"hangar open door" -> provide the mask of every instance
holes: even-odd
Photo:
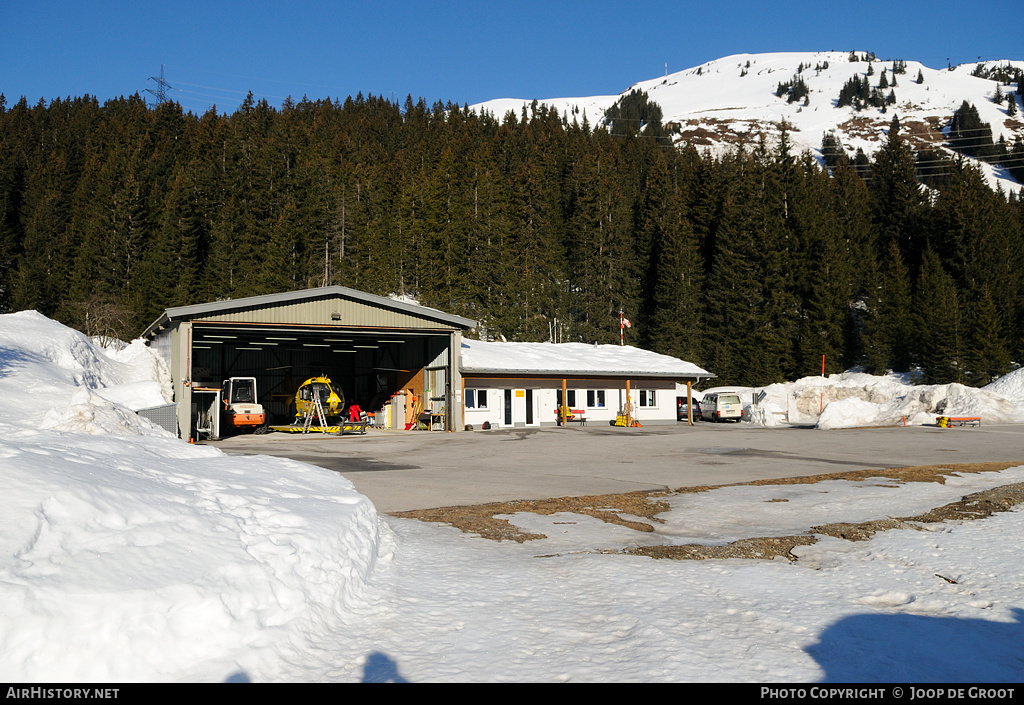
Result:
[[[295,390],[310,377],[325,376],[344,391],[347,404],[357,403],[363,411],[388,413],[395,394],[402,394],[409,400],[403,412],[426,416],[430,428],[455,429],[452,414],[457,405],[451,394],[460,387],[458,357],[463,331],[476,322],[435,311],[337,287],[170,309],[146,331],[171,363],[181,436],[194,437],[202,405],[198,390],[218,388],[231,377],[253,377],[269,423],[289,423],[294,416]],[[405,428],[405,423],[392,423],[391,428]]]
[[[310,378],[326,377],[344,398],[346,408],[353,404],[376,416],[378,425],[404,429],[409,413],[428,417],[432,428],[448,429],[447,411],[451,408],[448,361],[451,335],[412,333],[400,337],[390,334],[360,332],[343,336],[315,331],[197,323],[193,326],[191,379],[197,396],[204,390],[217,389],[229,378],[255,378],[259,399],[266,412],[268,425],[291,423],[296,415],[294,397],[298,387]],[[204,404],[197,399],[190,424],[195,431],[201,426]],[[392,402],[396,394],[405,396],[401,417]]]

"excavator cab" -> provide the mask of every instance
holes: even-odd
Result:
[[[234,378],[228,381],[230,393],[229,398],[229,404],[235,404],[243,403],[246,404],[251,404],[255,402],[255,380],[251,378]]]
[[[252,377],[233,377],[224,381],[222,387],[222,422],[226,428],[238,431],[247,430],[258,432],[266,429],[266,414],[262,405],[257,402],[257,394],[256,379]]]

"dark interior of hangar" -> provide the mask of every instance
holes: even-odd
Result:
[[[296,389],[307,379],[323,375],[330,378],[334,387],[343,389],[347,405],[356,402],[363,410],[373,412],[382,408],[397,391],[409,390],[420,399],[420,409],[425,412],[443,404],[450,384],[445,375],[449,335],[405,330],[398,332],[335,329],[317,330],[297,327],[196,323],[192,331],[191,379],[193,387],[220,387],[222,381],[232,377],[256,377],[259,401],[269,413],[269,423],[289,423],[294,417],[293,401]]]

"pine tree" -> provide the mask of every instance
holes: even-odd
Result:
[[[949,174],[931,212],[931,230],[934,236],[936,252],[940,255],[950,273],[960,285],[966,287],[971,298],[979,295],[983,284],[990,282],[989,273],[993,267],[999,268],[999,263],[982,260],[980,253],[997,224],[994,200],[978,167],[959,157],[949,165]]]
[[[701,268],[692,227],[682,215],[677,202],[667,217],[667,222],[659,244],[656,277],[653,294],[653,309],[650,318],[649,346],[655,351],[692,361],[702,361],[703,353],[701,344]]]
[[[561,214],[557,204],[557,192],[550,188],[556,170],[551,154],[547,154],[537,145],[528,149],[527,157],[515,166],[510,174],[511,190],[512,243],[509,249],[520,283],[514,290],[512,311],[517,315],[517,329],[512,332],[516,339],[526,341],[539,341],[548,338],[550,321],[564,312],[564,286],[559,283],[559,272],[564,271],[563,252],[560,245]]]
[[[977,108],[965,100],[954,113],[950,125],[950,143],[955,150],[964,154],[984,158],[994,153],[991,126],[981,120]]]
[[[871,220],[874,228],[879,258],[888,255],[890,244],[896,244],[913,272],[919,262],[922,240],[920,226],[926,203],[924,195],[917,180],[913,158],[909,150],[899,135],[900,126],[898,117],[894,117],[890,125],[886,143],[876,154],[872,167],[869,188],[871,196]]]
[[[12,288],[12,301],[15,309],[35,309],[46,315],[53,316],[60,306],[66,288],[75,254],[75,241],[69,237],[70,204],[74,178],[68,169],[68,161],[63,153],[51,152],[48,157],[36,164],[27,179],[22,220],[24,231],[23,245],[19,257]]]
[[[614,145],[603,132],[593,139],[589,148],[576,155],[575,162],[569,176],[569,196],[566,209],[566,235],[565,244],[569,297],[572,313],[572,336],[583,342],[612,342],[618,336],[616,317],[619,309],[628,306],[622,298],[623,290],[635,274],[631,251],[631,219],[629,195],[618,178],[619,172]]]
[[[267,294],[282,293],[295,288],[295,274],[298,268],[296,245],[300,230],[297,206],[287,202],[271,230],[270,239],[264,247],[262,260],[258,272],[253,272],[253,277],[248,290],[255,294]]]
[[[697,240],[690,222],[685,216],[684,186],[679,181],[696,175],[680,174],[681,169],[676,169],[671,176],[666,172],[662,178],[667,183],[660,189],[651,227],[655,229],[653,272],[647,279],[655,281],[651,291],[646,293],[650,303],[645,307],[645,317],[648,322],[644,343],[655,351],[689,360],[702,360],[703,356],[700,340],[702,266]],[[665,159],[661,159],[658,164],[659,172]]]
[[[915,345],[912,311],[910,274],[896,243],[891,241],[885,257],[881,260],[876,272],[869,271],[863,326],[863,346],[866,370],[871,373],[884,374],[889,369],[899,372],[907,372],[912,368]]]
[[[796,367],[790,375],[800,376],[814,370],[823,354],[831,371],[847,369],[843,362],[851,357],[846,350],[850,323],[854,259],[849,241],[842,237],[843,225],[836,216],[840,213],[829,206],[833,197],[831,180],[807,154],[800,162],[799,193],[795,193],[790,211],[790,228],[795,236],[796,247],[792,276],[800,305],[795,356]]]
[[[21,244],[22,238],[21,232],[17,219],[18,211],[17,198],[18,190],[17,183],[20,177],[20,166],[8,143],[0,138],[0,313],[5,313],[9,311],[12,281],[16,253]],[[0,109],[0,119],[4,112]]]
[[[929,248],[925,252],[914,298],[916,338],[918,342],[922,380],[926,384],[940,384],[965,381],[966,364],[965,331],[963,308],[960,294],[952,278],[944,269],[937,255]]]
[[[877,296],[879,278],[871,225],[867,218],[869,195],[865,182],[859,178],[849,161],[843,159],[832,172],[833,176],[829,183],[829,199],[824,209],[832,220],[832,237],[825,239],[825,246],[834,249],[823,264],[837,271],[829,277],[841,287],[844,276],[848,279],[848,297],[844,328],[843,364],[846,369],[862,362],[865,351],[865,335]]]
[[[1003,326],[999,312],[989,289],[985,285],[980,299],[975,304],[975,313],[968,351],[969,383],[975,386],[985,386],[1010,370],[1011,360],[1002,334]]]
[[[187,305],[195,300],[199,273],[201,269],[198,257],[199,236],[192,199],[193,191],[188,183],[184,168],[179,165],[175,170],[165,197],[158,224],[139,266],[139,305],[138,316],[142,326],[153,320],[167,307]]]
[[[709,342],[705,360],[723,382],[741,384],[749,379],[747,361],[752,353],[750,343],[763,302],[754,255],[756,250],[752,235],[754,230],[749,210],[743,206],[754,198],[754,182],[750,175],[751,158],[742,149],[722,160],[723,184],[727,186],[722,198],[722,209],[713,241],[713,249],[708,260],[710,271],[706,286],[707,338]]]
[[[823,160],[826,166],[830,168],[835,167],[841,159],[846,159],[845,151],[841,141],[833,130],[823,135],[821,150]]]

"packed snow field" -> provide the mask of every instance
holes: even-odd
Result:
[[[267,457],[228,457],[212,447],[187,445],[131,412],[167,400],[166,368],[140,341],[118,350],[101,349],[83,336],[31,311],[0,316],[0,463],[5,481],[5,509],[0,515],[0,679],[8,681],[788,681],[1021,681],[1024,650],[1024,567],[1019,548],[1024,519],[1020,508],[981,520],[888,531],[860,543],[829,538],[795,549],[798,561],[668,561],[604,552],[641,543],[727,542],[741,537],[800,532],[823,521],[858,521],[921,511],[994,486],[1024,482],[1024,466],[991,473],[952,475],[945,484],[896,484],[892,480],[832,481],[808,485],[731,487],[674,499],[655,533],[640,533],[580,515],[514,515],[511,523],[549,538],[523,543],[486,541],[448,527],[383,516],[340,475],[298,462]],[[907,423],[933,422],[938,404],[949,414],[1006,414],[1000,420],[1020,422],[1024,380],[1014,372],[983,391],[952,385],[922,390],[894,379],[849,375],[768,388],[761,415],[775,420],[780,410],[810,417],[822,386],[834,425],[852,425],[843,409],[873,405],[872,424],[914,411]],[[905,399],[893,407],[893,388]]]

